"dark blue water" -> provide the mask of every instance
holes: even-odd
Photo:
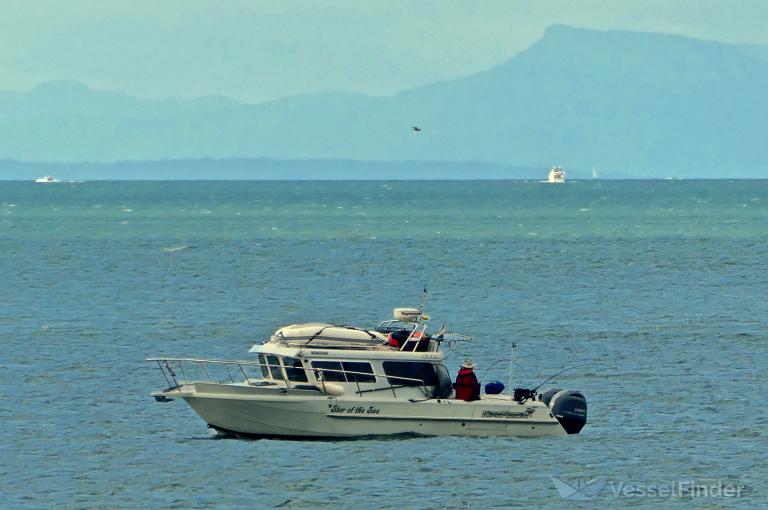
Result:
[[[561,508],[564,504],[550,479],[605,478],[606,487],[588,507],[764,507],[768,477],[768,401],[766,397],[768,290],[768,181],[594,181],[557,184],[506,182],[178,183],[0,183],[0,443],[0,507],[5,508]],[[580,436],[525,440],[513,438],[429,438],[335,442],[242,441],[216,439],[184,403],[157,404],[148,393],[165,385],[159,370],[142,360],[152,354],[242,359],[250,345],[283,324],[313,320],[371,325],[390,317],[392,307],[415,305],[424,284],[430,289],[427,309],[435,322],[476,337],[448,359],[452,371],[465,354],[476,358],[479,373],[506,381],[511,342],[518,343],[514,382],[529,386],[570,365],[585,364],[561,377],[557,385],[584,390],[590,403],[590,422]],[[739,497],[614,497],[611,485],[669,485],[688,480],[746,486]]]

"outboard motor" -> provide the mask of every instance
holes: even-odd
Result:
[[[562,390],[558,388],[553,388],[546,391],[540,396],[540,400],[549,406],[551,412],[557,419],[568,434],[578,434],[586,424],[587,420],[587,403],[585,398],[581,392],[574,390]]]

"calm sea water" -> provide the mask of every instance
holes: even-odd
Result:
[[[606,478],[605,490],[588,507],[765,507],[768,460],[766,377],[768,370],[768,270],[768,181],[582,181],[557,185],[513,182],[276,182],[0,183],[0,508],[560,508],[564,504],[550,479]],[[415,305],[424,284],[430,289],[427,308],[435,322],[476,337],[447,362],[452,371],[466,353],[477,359],[480,374],[506,381],[511,342],[519,344],[514,370],[516,384],[531,386],[571,364],[586,365],[562,376],[556,385],[586,391],[591,420],[580,436],[526,440],[511,438],[427,438],[333,442],[218,440],[184,403],[157,404],[148,393],[165,385],[159,370],[142,360],[151,354],[243,358],[251,344],[283,324],[316,320],[371,325],[390,317],[392,307]],[[613,486],[671,485],[689,480],[747,486],[740,498],[613,497]]]

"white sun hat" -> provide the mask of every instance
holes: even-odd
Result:
[[[464,368],[471,369],[475,368],[475,364],[473,360],[471,359],[466,359],[462,362],[461,367]]]

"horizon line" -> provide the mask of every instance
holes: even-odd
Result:
[[[410,179],[396,178],[390,179],[377,177],[357,179],[337,178],[252,178],[248,179],[238,178],[212,178],[208,179],[194,178],[159,178],[155,179],[149,178],[136,179],[130,178],[98,179],[64,179],[45,183],[35,182],[35,180],[14,178],[6,178],[0,177],[0,182],[42,184],[77,184],[93,182],[233,182],[465,182],[469,181],[484,182],[502,182],[509,181],[528,182],[566,185],[573,182],[594,182],[609,181],[613,182],[628,181],[768,181],[768,177],[637,177],[595,178],[569,178],[565,183],[550,183],[545,179],[512,177],[508,178],[479,178],[475,177],[461,178],[414,178]]]

